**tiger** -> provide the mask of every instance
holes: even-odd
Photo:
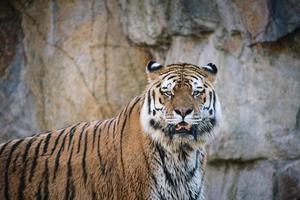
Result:
[[[155,61],[150,61],[146,66],[146,72],[148,79],[148,83],[143,93],[136,97],[125,106],[115,118],[86,122],[82,122],[60,129],[24,138],[12,140],[0,146],[0,200],[27,199],[45,200],[52,199],[131,199],[149,199],[153,200],[182,199],[203,200],[205,196],[205,169],[207,157],[205,147],[210,138],[214,137],[216,128],[220,124],[221,114],[220,102],[214,88],[217,71],[217,67],[211,63],[201,66],[185,63],[177,63],[164,66]]]

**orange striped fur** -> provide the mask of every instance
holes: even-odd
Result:
[[[209,90],[205,99],[203,92],[201,97],[187,98],[189,94],[174,92],[178,102],[172,102],[172,97],[168,98],[158,91],[159,87],[153,87],[169,77],[170,73],[183,78],[184,65],[188,65],[186,73],[200,74],[211,90],[214,77],[209,71],[196,66],[185,64],[170,65],[169,68],[154,64],[157,69],[151,70],[153,63],[149,62],[148,67],[149,85],[142,95],[133,99],[120,113],[117,117],[103,121],[83,122],[70,126],[66,128],[21,139],[12,140],[0,146],[0,200],[23,199],[134,199],[204,199],[204,168],[206,159],[204,145],[206,141],[206,135],[210,135],[215,122],[202,119],[201,123],[207,123],[207,129],[195,129],[191,135],[174,131],[175,125],[169,125],[173,131],[168,133],[169,129],[163,128],[163,119],[154,117],[162,116],[162,112],[156,105],[163,103],[170,113],[178,108],[183,109],[187,106],[194,105],[195,114],[198,106],[205,106],[208,100],[212,107],[213,97],[209,98]],[[145,114],[154,121],[144,118]],[[169,73],[168,77],[161,77]],[[214,113],[220,111],[215,108]],[[195,122],[194,126],[199,127]],[[190,90],[188,86],[185,90]]]

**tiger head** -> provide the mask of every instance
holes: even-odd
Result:
[[[144,100],[141,111],[140,120],[144,130],[154,141],[162,143],[164,146],[188,144],[195,147],[206,142],[209,137],[212,136],[214,127],[219,123],[221,113],[219,100],[213,86],[217,70],[216,66],[210,63],[205,66],[201,67],[195,65],[183,63],[164,66],[154,61],[150,61],[146,68],[149,83],[144,94]]]

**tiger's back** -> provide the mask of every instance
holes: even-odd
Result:
[[[103,121],[96,121],[91,123],[85,122],[81,123],[56,131],[46,133],[35,136],[22,139],[13,140],[5,144],[0,147],[0,170],[1,174],[0,179],[0,199],[111,199],[121,199],[120,194],[128,196],[128,199],[135,199],[142,196],[146,198],[146,192],[141,192],[141,188],[147,183],[147,174],[144,173],[143,182],[137,180],[141,178],[136,176],[136,170],[126,166],[130,163],[131,166],[145,159],[142,153],[145,150],[140,150],[140,141],[136,141],[136,136],[126,134],[137,127],[128,125],[125,120],[138,120],[133,118],[128,119],[128,113],[123,112],[116,118]],[[141,98],[137,98],[126,107],[130,114],[138,114],[134,108]],[[140,174],[147,171],[146,166],[137,164],[140,177]],[[129,151],[125,144],[129,141],[136,144]],[[135,187],[131,187],[138,182],[140,183]],[[131,156],[128,158],[124,158],[126,154]],[[125,149],[121,148],[125,145]],[[140,151],[140,155],[136,154]]]

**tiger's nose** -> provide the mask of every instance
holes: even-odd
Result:
[[[179,115],[183,117],[183,118],[189,114],[192,113],[193,109],[191,108],[181,108],[177,109],[174,109],[174,112]]]

